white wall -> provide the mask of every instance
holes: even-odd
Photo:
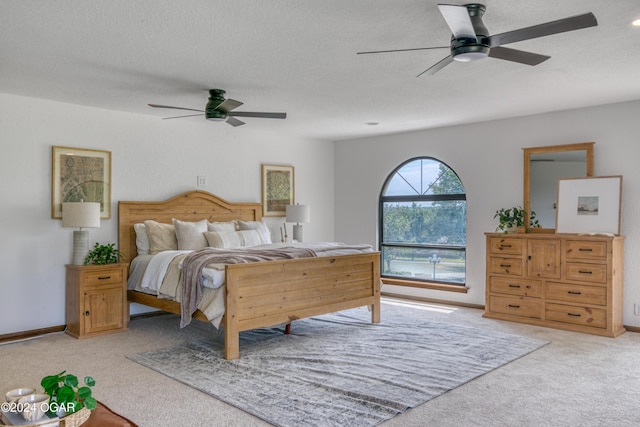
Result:
[[[237,129],[223,123],[214,123],[192,119],[163,121],[156,117],[115,112],[31,98],[0,94],[0,233],[0,335],[65,324],[65,264],[71,261],[72,229],[61,228],[61,221],[50,219],[51,193],[51,147],[55,145],[112,151],[112,219],[101,221],[101,229],[90,229],[90,244],[117,242],[117,201],[122,200],[162,200],[182,192],[197,189],[207,190],[231,202],[261,202],[261,163],[295,165],[296,201],[312,207],[312,222],[304,225],[305,240],[334,240],[333,209],[333,142],[294,139],[279,135],[253,131],[250,123]],[[267,218],[277,237],[282,219]],[[197,175],[206,175],[208,186],[196,187]]]
[[[640,257],[640,168],[638,164],[640,149],[637,120],[640,115],[640,101],[629,102],[519,118],[338,142],[335,149],[335,234],[345,241],[377,244],[377,207],[381,187],[388,174],[403,161],[416,156],[432,156],[444,162],[457,172],[465,187],[468,205],[467,232],[467,294],[384,286],[386,291],[474,304],[484,304],[485,283],[485,232],[495,230],[497,223],[492,217],[497,209],[522,204],[523,147],[529,147],[595,141],[595,175],[623,175],[621,234],[625,236],[624,324],[640,327],[640,317],[633,314],[634,303],[640,305],[640,264],[634,261]]]

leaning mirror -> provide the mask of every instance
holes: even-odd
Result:
[[[593,147],[595,142],[539,147],[524,148],[524,178],[523,207],[526,212],[534,211],[542,228],[533,230],[539,232],[553,232],[556,224],[556,205],[558,180],[562,178],[569,178],[593,176]]]

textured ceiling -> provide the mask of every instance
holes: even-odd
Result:
[[[415,76],[448,54],[446,49],[371,55],[355,55],[360,51],[449,45],[450,32],[434,0],[134,0],[0,0],[0,92],[160,117],[176,115],[146,106],[153,103],[203,109],[209,88],[225,88],[228,97],[245,102],[237,111],[287,111],[287,120],[245,119],[247,125],[235,129],[240,133],[249,128],[307,137],[337,140],[517,116],[615,102],[640,99],[640,27],[632,27],[629,22],[640,17],[639,0],[534,0],[486,0],[485,24],[493,34],[593,11],[600,25],[595,27],[508,45],[509,47],[549,55],[552,59],[533,67],[490,58],[472,63],[453,63],[433,76]],[[213,134],[217,126],[229,126],[223,123],[210,123]],[[202,117],[179,119],[196,122]],[[170,127],[175,119],[162,122]],[[376,127],[366,122],[380,122]]]

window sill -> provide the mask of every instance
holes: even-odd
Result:
[[[391,285],[436,290],[452,292],[464,293],[468,293],[468,288],[463,285],[454,285],[431,282],[415,281],[411,280],[407,280],[388,278],[382,278],[383,284],[387,284]]]

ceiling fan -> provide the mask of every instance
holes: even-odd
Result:
[[[482,21],[482,17],[486,9],[485,5],[476,3],[461,5],[438,4],[438,8],[452,32],[450,46],[429,47],[361,52],[357,54],[366,54],[435,49],[450,49],[451,54],[418,75],[418,77],[424,74],[432,75],[454,61],[467,62],[490,57],[534,66],[550,58],[549,56],[503,47],[503,45],[540,37],[556,34],[589,27],[597,26],[597,21],[592,12],[515,30],[491,36]]]
[[[155,104],[147,104],[155,108],[164,108],[199,112],[199,114],[192,114],[163,118],[166,119],[171,119],[204,115],[207,120],[218,121],[225,121],[229,124],[235,127],[240,126],[246,123],[236,118],[237,117],[270,118],[275,119],[286,119],[286,113],[250,112],[231,111],[244,104],[243,103],[229,98],[224,97],[225,91],[221,89],[211,89],[209,92],[209,98],[204,110]]]

